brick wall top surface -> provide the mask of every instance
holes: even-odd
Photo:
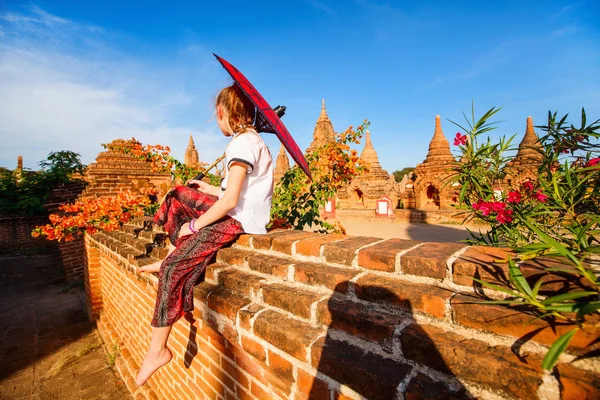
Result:
[[[448,398],[462,398],[466,392],[478,397],[486,397],[491,393],[502,398],[535,398],[546,383],[542,380],[541,361],[548,346],[569,328],[561,326],[550,327],[541,320],[525,325],[532,317],[503,307],[478,304],[481,292],[496,299],[499,294],[480,287],[473,279],[474,275],[506,286],[507,266],[501,261],[511,254],[508,250],[447,243],[423,243],[409,240],[317,234],[306,232],[278,230],[265,235],[242,235],[234,246],[219,251],[216,262],[207,268],[205,281],[195,288],[197,314],[218,332],[259,360],[270,351],[292,364],[296,373],[284,377],[289,381],[300,379],[303,371],[317,371],[326,376],[326,385],[344,384],[351,396],[358,393],[369,398],[388,398],[400,390],[404,396],[425,396],[425,391],[435,388],[437,394],[446,393]],[[595,358],[576,358],[599,347],[600,329],[588,329],[575,335],[568,353],[559,361],[561,395],[566,398],[573,393],[582,393],[589,398],[600,396],[600,365]],[[133,278],[137,267],[165,256],[166,249],[146,246],[156,237],[160,238],[161,230],[143,231],[141,220],[116,232],[98,234],[89,240],[121,256]],[[544,275],[536,265],[523,264],[524,275],[532,284]],[[555,289],[560,276],[554,276],[541,290]],[[585,282],[563,282],[562,288],[567,291],[574,284],[585,286]],[[593,377],[592,383],[578,386],[581,376]],[[146,278],[156,286],[157,277]],[[149,258],[138,258],[147,251]]]

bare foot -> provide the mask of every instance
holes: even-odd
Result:
[[[139,372],[135,380],[136,384],[140,386],[144,385],[154,372],[167,363],[172,359],[172,355],[169,349],[165,347],[165,348],[156,353],[148,352],[143,362]]]
[[[162,264],[163,260],[161,260],[139,268],[138,267],[137,272],[138,274],[143,273],[158,273]],[[170,244],[169,245],[169,250],[167,256],[171,254],[176,248],[176,247]]]

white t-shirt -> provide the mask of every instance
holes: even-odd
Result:
[[[231,140],[226,149],[226,175],[221,183],[222,197],[227,186],[230,166],[233,162],[239,162],[248,165],[247,179],[244,180],[236,207],[227,214],[240,222],[245,232],[253,234],[266,234],[265,226],[269,223],[273,189],[273,165],[270,151],[260,136],[255,131],[249,131],[235,135]]]

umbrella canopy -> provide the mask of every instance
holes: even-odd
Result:
[[[312,179],[308,165],[302,152],[277,114],[258,91],[238,69],[222,58],[213,53],[213,54],[230,75],[234,81],[254,104],[257,110],[257,120],[261,123],[256,125],[268,126],[260,130],[268,132],[275,133],[288,152],[297,164],[312,181]]]

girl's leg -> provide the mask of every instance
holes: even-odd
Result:
[[[152,340],[148,351],[135,381],[138,386],[142,386],[150,377],[152,374],[162,366],[168,363],[172,357],[170,350],[166,346],[172,326],[167,326],[165,327],[157,327],[153,328]]]

